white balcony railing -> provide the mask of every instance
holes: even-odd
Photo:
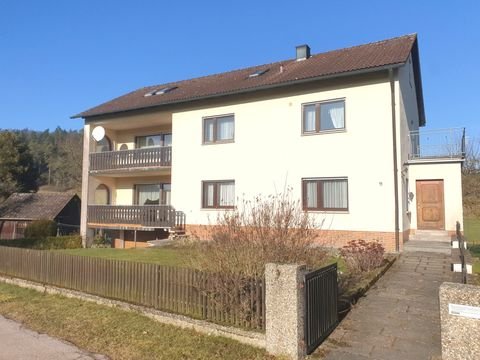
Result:
[[[464,158],[465,154],[465,128],[453,128],[451,129],[427,130],[414,131],[410,132],[409,137],[410,148],[409,157],[410,160],[426,159],[440,159],[445,158],[449,159]]]

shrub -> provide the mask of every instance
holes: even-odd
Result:
[[[37,220],[29,223],[26,228],[24,233],[25,238],[36,239],[44,239],[50,236],[55,236],[57,232],[57,225],[54,221],[50,220]]]
[[[340,249],[340,254],[344,260],[347,268],[351,273],[370,271],[382,265],[385,251],[383,245],[377,241],[371,242],[367,242],[364,240],[353,240],[348,242],[345,246]]]
[[[69,236],[50,237],[43,239],[39,239],[33,248],[45,250],[56,249],[67,249],[82,248],[82,238],[78,235],[67,235]]]
[[[4,240],[0,240],[0,246],[6,246],[24,248],[44,250],[57,249],[63,249],[82,248],[82,238],[78,235],[68,235],[70,236],[49,237],[41,239],[26,239]]]
[[[93,240],[93,242],[91,246],[93,248],[111,248],[112,246],[112,239],[106,236],[106,234],[102,234],[104,235],[96,235]]]
[[[263,276],[265,264],[270,262],[283,263],[303,263],[312,268],[320,266],[324,263],[327,255],[324,250],[314,247],[314,242],[317,235],[314,223],[309,213],[302,211],[299,201],[292,201],[289,190],[285,194],[265,197],[258,196],[252,201],[243,200],[240,206],[230,211],[225,211],[218,215],[216,225],[212,227],[208,234],[212,241],[197,243],[197,256],[192,257],[193,267],[218,273],[231,274],[236,274],[240,276],[257,277]]]
[[[216,225],[203,232],[211,241],[197,241],[191,246],[195,247],[191,257],[192,267],[215,274],[209,278],[214,282],[210,291],[198,288],[213,300],[218,308],[229,314],[235,313],[243,321],[249,321],[252,316],[252,308],[256,307],[256,299],[252,299],[252,278],[263,278],[265,263],[302,263],[313,269],[324,265],[328,257],[326,251],[313,245],[317,236],[314,222],[309,213],[303,211],[300,202],[292,200],[289,189],[286,193],[267,197],[258,196],[252,201],[243,200],[235,209],[221,212],[217,217]]]

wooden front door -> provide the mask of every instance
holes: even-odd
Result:
[[[417,209],[417,229],[427,229],[444,230],[445,226],[444,222],[444,187],[443,180],[417,180],[416,185]]]

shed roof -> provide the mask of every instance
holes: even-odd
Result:
[[[69,193],[47,192],[39,192],[37,193],[13,193],[7,200],[0,204],[0,219],[5,220],[36,220],[43,219],[54,220],[70,201],[78,195]]]

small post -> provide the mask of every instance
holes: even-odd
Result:
[[[137,238],[137,230],[134,230],[134,248],[136,248]]]
[[[297,360],[304,359],[306,353],[304,339],[304,319],[305,297],[303,286],[306,269],[305,265],[289,265],[267,264],[265,270],[266,296],[265,301],[266,311],[266,346],[267,352],[273,355],[282,356],[292,360]]]

